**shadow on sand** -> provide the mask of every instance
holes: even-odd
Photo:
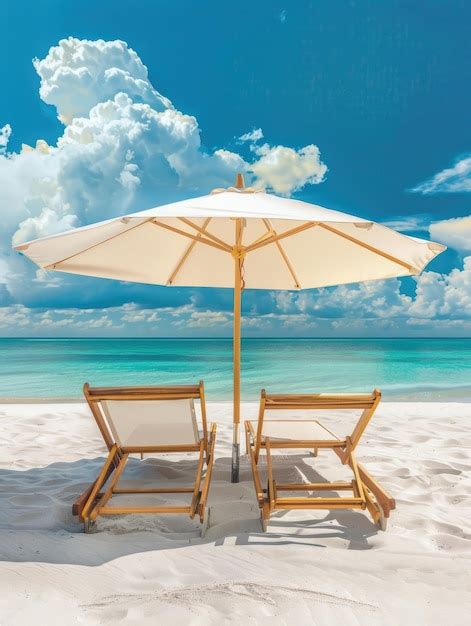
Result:
[[[225,544],[279,546],[300,544],[319,549],[334,544],[340,547],[358,550],[370,549],[369,538],[375,536],[378,530],[365,513],[350,510],[278,511],[271,518],[267,533],[262,533],[249,464],[243,456],[241,463],[241,483],[229,483],[231,458],[223,457],[215,461],[209,501],[211,509],[211,526],[205,538],[201,538],[199,522],[180,515],[156,516],[137,515],[100,518],[97,533],[85,535],[81,524],[72,515],[71,508],[74,500],[96,476],[103,462],[103,458],[85,459],[69,463],[58,463],[22,471],[6,469],[0,470],[0,561],[66,563],[89,566],[99,565],[125,555],[156,550],[178,549],[211,541],[216,548]],[[194,459],[172,461],[163,458],[131,459],[122,480],[141,483],[166,485],[191,484],[196,466]],[[283,481],[292,480],[294,475],[303,476],[310,482],[326,481],[302,456],[292,455],[289,461],[274,465]]]

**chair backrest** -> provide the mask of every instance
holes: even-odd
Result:
[[[351,446],[355,448],[381,399],[381,392],[376,388],[372,393],[366,394],[268,394],[263,389],[261,394],[257,432],[257,445],[260,445],[263,428],[263,423],[266,411],[290,410],[290,419],[295,416],[296,411],[316,410],[357,409],[363,410],[350,436]],[[280,416],[281,420],[287,417]]]
[[[198,385],[186,386],[98,388],[90,388],[87,382],[84,386],[84,394],[104,439],[109,449],[116,443],[121,449],[132,449],[185,445],[196,445],[200,440],[197,417],[194,402],[196,398],[200,400],[203,437],[207,439],[207,428],[203,381]]]

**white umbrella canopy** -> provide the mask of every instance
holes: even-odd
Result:
[[[277,196],[244,186],[243,177],[238,175],[235,187],[214,190],[211,194],[161,206],[21,244],[15,248],[44,269],[127,281],[173,286],[234,287],[234,416],[233,481],[238,479],[240,403],[240,324],[241,292],[243,288],[285,290],[312,288],[419,274],[431,260],[447,247],[440,244],[404,235],[378,223],[297,200]]]

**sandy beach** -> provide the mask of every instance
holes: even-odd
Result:
[[[0,404],[0,441],[2,447],[0,477],[0,623],[4,626],[38,624],[156,624],[186,625],[227,624],[419,624],[468,625],[471,608],[471,544],[470,403],[383,403],[369,427],[356,455],[398,501],[385,533],[377,530],[366,513],[351,511],[280,511],[272,518],[266,534],[262,534],[248,461],[242,457],[240,484],[230,484],[231,404],[209,403],[209,418],[218,423],[216,459],[210,497],[211,525],[204,539],[200,538],[199,523],[180,516],[100,518],[96,534],[87,535],[71,513],[71,502],[94,477],[103,461],[104,446],[87,406],[81,403]],[[195,464],[187,456],[131,462],[123,480],[188,482]],[[295,479],[317,475],[342,478],[330,452],[314,457],[279,458],[275,468]],[[329,422],[340,434],[345,427],[345,417],[334,413]],[[243,404],[242,418],[256,417],[257,404]]]

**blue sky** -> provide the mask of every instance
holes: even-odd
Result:
[[[11,239],[24,234],[42,235],[66,226],[92,221],[208,190],[214,182],[210,175],[183,181],[169,170],[173,147],[161,149],[150,135],[142,135],[135,146],[125,139],[132,156],[117,163],[100,151],[102,167],[85,162],[84,151],[77,146],[74,117],[90,120],[93,106],[113,100],[118,91],[159,111],[160,103],[149,91],[152,87],[172,102],[174,109],[197,119],[188,140],[190,162],[197,169],[203,158],[212,158],[220,179],[232,177],[231,167],[214,152],[223,149],[250,163],[262,158],[255,147],[294,149],[301,160],[303,146],[316,146],[321,152],[310,179],[294,181],[289,193],[299,198],[394,225],[410,234],[441,241],[449,246],[419,279],[293,294],[245,293],[246,334],[260,335],[357,336],[369,335],[470,335],[471,326],[471,229],[470,206],[471,174],[469,118],[471,85],[469,24],[471,9],[468,3],[455,1],[392,1],[242,2],[96,1],[71,2],[8,0],[2,4],[1,75],[0,128],[4,126],[0,174],[1,188],[9,187],[0,204],[6,228],[0,243],[0,335],[26,335],[230,335],[231,295],[229,291],[169,289],[82,278],[43,276],[10,251]],[[76,38],[68,50],[80,55],[83,40],[121,40],[128,45],[117,49],[90,45],[81,70],[102,72],[123,66],[133,80],[142,80],[140,65],[129,57],[130,47],[148,69],[146,92],[124,80],[113,93],[99,80],[92,84],[52,76],[58,65],[49,50],[66,37]],[[116,166],[130,178],[129,163],[136,166],[140,192],[116,184]],[[260,127],[264,137],[256,144],[236,138]],[[101,198],[90,204],[86,193],[96,189],[98,175]],[[46,141],[31,153],[20,154],[22,143],[36,148],[37,139]],[[103,139],[108,127],[96,128],[96,117],[92,130]],[[147,162],[138,156],[141,149],[153,156]],[[192,145],[194,133],[200,132],[200,145]],[[58,62],[62,69],[68,65],[66,54]],[[33,68],[33,57],[43,64]],[[329,169],[321,176],[322,163]]]

